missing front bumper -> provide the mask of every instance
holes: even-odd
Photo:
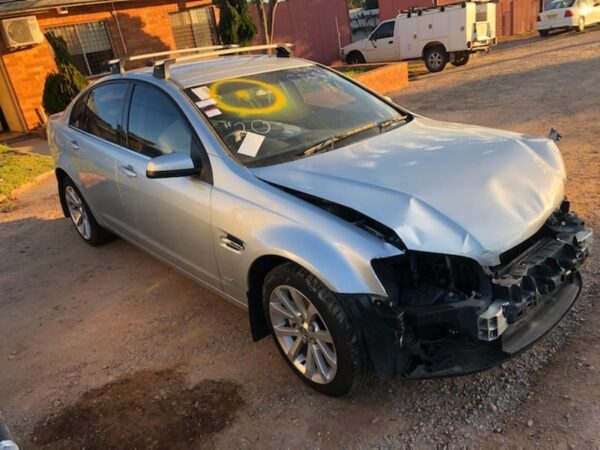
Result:
[[[383,378],[427,378],[453,376],[480,371],[505,361],[525,350],[556,326],[570,309],[580,294],[582,283],[579,268],[588,255],[592,234],[578,217],[567,211],[554,215],[546,231],[508,253],[502,265],[490,269],[481,291],[459,298],[454,293],[444,297],[439,295],[440,288],[435,289],[437,301],[416,303],[413,290],[410,304],[403,302],[401,288],[396,299],[378,299],[367,295],[351,296],[343,303],[360,327],[376,374]],[[421,294],[425,297],[432,291],[422,290]],[[388,281],[393,271],[387,271]]]
[[[573,282],[564,285],[552,295],[545,299],[543,307],[534,312],[527,320],[508,327],[506,332],[497,340],[489,342],[482,341],[476,342],[463,336],[457,336],[440,343],[426,346],[428,361],[423,362],[404,374],[395,374],[403,378],[427,378],[453,376],[481,371],[504,362],[517,355],[531,346],[556,326],[569,311],[577,299],[581,291],[581,278],[578,272],[573,277]]]

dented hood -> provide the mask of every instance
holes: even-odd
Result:
[[[564,197],[565,170],[561,155],[553,141],[485,128],[416,118],[407,124],[386,133],[328,152],[282,164],[253,169],[255,175],[266,181],[306,193],[355,209],[394,230],[408,249],[470,257],[485,265],[498,265],[500,254],[528,238],[538,230]]]

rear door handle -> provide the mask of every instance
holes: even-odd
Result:
[[[390,44],[393,44],[395,42],[392,40],[387,42]]]
[[[121,165],[120,167],[119,165],[119,170],[125,174],[127,176],[131,178],[133,178],[137,177],[137,174],[134,169],[131,165],[126,165],[128,166]]]
[[[80,149],[78,142],[76,139],[74,139],[70,141],[70,142],[72,149],[76,151]]]

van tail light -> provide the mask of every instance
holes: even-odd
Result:
[[[565,13],[564,17],[573,17],[574,15],[573,11],[571,10],[566,10]]]
[[[471,49],[470,48],[472,47],[472,43],[473,42],[469,41],[467,43],[467,48]]]
[[[539,15],[537,15],[536,21],[539,22],[541,22],[541,16]]]

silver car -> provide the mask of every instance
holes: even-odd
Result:
[[[324,394],[339,396],[353,391],[373,372],[383,378],[423,378],[456,375],[481,370],[518,354],[554,327],[569,310],[581,291],[580,265],[587,256],[593,232],[570,210],[565,195],[565,169],[560,152],[552,140],[509,132],[431,120],[409,112],[339,73],[310,61],[294,58],[281,46],[275,55],[227,55],[227,51],[154,62],[154,67],[126,72],[119,61],[114,73],[86,88],[61,115],[52,118],[48,128],[62,208],[86,243],[99,246],[118,235],[248,311],[251,334],[255,341],[271,334],[285,361],[304,382]]]

